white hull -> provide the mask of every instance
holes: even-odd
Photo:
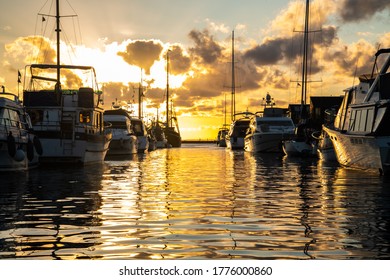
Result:
[[[227,148],[233,150],[237,150],[239,149],[243,150],[245,145],[245,142],[244,137],[231,137],[226,140],[226,142]]]
[[[317,156],[316,146],[309,144],[304,141],[289,140],[283,142],[283,149],[284,153],[288,156],[311,157]]]
[[[87,164],[101,162],[103,162],[108,150],[110,141],[110,137],[108,135],[105,140],[96,141],[76,140],[75,141],[64,139],[50,139],[44,138],[40,139],[42,144],[43,149],[43,153],[40,157],[40,163],[49,163],[53,164],[57,163],[61,164],[66,163]]]
[[[333,143],[338,162],[342,165],[348,167],[367,170],[378,171],[382,174],[390,174],[390,147],[388,143],[390,143],[390,136],[377,137],[371,136],[363,136],[347,134],[334,130],[324,128],[331,138]]]
[[[27,156],[27,152],[25,148],[17,151],[14,157],[11,157],[9,154],[6,142],[1,141],[0,144],[1,148],[0,149],[0,170],[1,172],[8,171],[26,171],[30,169],[38,166],[39,160],[39,155],[34,151],[34,156],[32,160],[29,160]]]
[[[293,138],[293,134],[287,135],[289,134],[272,133],[266,134],[268,133],[256,133],[245,138],[245,150],[256,153],[263,152],[282,152],[282,141],[285,140]]]
[[[118,134],[113,128],[112,133],[113,131],[113,136],[109,146],[109,149],[107,153],[107,156],[112,155],[125,155],[136,154],[138,150],[138,144],[137,139],[135,136],[131,135],[123,135],[122,131],[118,131]]]

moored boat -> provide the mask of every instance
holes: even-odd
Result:
[[[104,127],[103,115],[104,109],[100,106],[102,102],[101,97],[102,93],[99,89],[96,79],[95,69],[91,66],[64,65],[60,63],[60,27],[59,0],[56,0],[56,9],[57,55],[56,64],[32,64],[26,66],[24,83],[23,104],[31,117],[33,129],[42,143],[44,150],[40,158],[40,163],[78,163],[83,164],[99,162],[103,161],[107,152],[112,135],[110,131]],[[78,77],[76,85],[66,77]],[[89,80],[88,84],[79,77],[87,75]],[[62,84],[73,84],[68,89],[64,88]]]
[[[228,149],[235,150],[243,150],[245,145],[245,138],[250,124],[251,118],[254,114],[250,112],[241,112],[243,113],[238,113],[234,115],[234,120],[230,126],[229,132],[228,133],[226,137],[226,144]]]
[[[104,113],[104,121],[109,124],[112,132],[112,139],[109,145],[109,149],[106,156],[117,155],[127,155],[136,154],[138,151],[138,144],[137,137],[135,136],[132,128],[131,117],[128,112],[122,109],[115,109],[111,110],[106,110]]]
[[[268,93],[263,104],[264,108],[262,112],[256,114],[251,117],[249,130],[245,138],[245,150],[256,153],[261,152],[282,152],[282,141],[293,139],[295,126],[291,118],[287,117],[285,111],[281,108],[273,107],[274,103],[270,95]]]
[[[39,161],[39,155],[43,153],[41,143],[38,137],[34,134],[29,116],[16,95],[5,92],[5,88],[3,86],[3,92],[0,93],[0,171],[24,171],[37,166]]]
[[[386,175],[390,175],[390,74],[389,70],[390,64],[390,49],[380,49],[375,55],[375,60],[373,70],[378,69],[377,65],[378,59],[381,55],[388,55],[378,74],[372,73],[370,77],[364,76],[359,77],[360,82],[357,86],[347,89],[342,103],[339,109],[334,123],[334,127],[324,126],[323,129],[329,136],[333,144],[336,154],[338,162],[343,166],[365,170],[375,171]]]

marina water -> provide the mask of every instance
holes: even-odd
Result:
[[[25,173],[0,174],[0,259],[212,259],[368,259],[390,259],[390,179],[369,173],[347,169],[315,159],[288,158],[280,154],[266,154],[256,155],[242,151],[230,151],[212,144],[183,144],[182,148],[164,149],[128,158],[112,158],[101,164],[82,167],[40,167]]]

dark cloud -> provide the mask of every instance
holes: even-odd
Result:
[[[210,35],[208,30],[205,30],[202,32],[196,30],[192,30],[189,34],[190,39],[195,43],[195,46],[189,49],[190,53],[196,58],[200,58],[201,62],[205,64],[210,64],[214,63],[221,57],[223,49],[214,39],[212,35]]]
[[[171,51],[169,56],[170,58],[170,73],[176,75],[185,73],[190,69],[191,65],[191,58],[183,54],[183,50],[180,46],[176,45],[175,45],[170,48]]]
[[[345,22],[357,22],[362,20],[366,20],[372,17],[376,13],[390,8],[390,0],[344,0],[341,4],[339,11],[341,18]]]
[[[244,58],[253,60],[257,66],[271,65],[276,63],[283,59],[285,53],[289,45],[291,45],[291,39],[289,40],[285,38],[278,38],[276,39],[271,39],[266,41],[262,44],[255,47],[249,50],[244,54]]]
[[[163,47],[161,43],[156,41],[150,40],[146,41],[140,40],[139,41],[135,41],[128,44],[125,52],[118,52],[118,55],[122,57],[129,64],[138,66],[144,69],[147,75],[148,73],[149,75],[151,66],[153,65],[155,61],[159,60]]]

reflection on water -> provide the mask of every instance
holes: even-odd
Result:
[[[255,155],[240,151],[230,151],[210,145],[188,145],[178,149],[159,150],[131,158],[113,158],[101,165],[87,166],[83,168],[56,168],[31,170],[28,174],[18,173],[14,176],[0,174],[0,258],[80,259],[84,258],[99,259],[205,259],[209,258],[224,259],[388,259],[390,238],[390,183],[388,179],[330,165],[311,159],[292,159],[275,154]]]

